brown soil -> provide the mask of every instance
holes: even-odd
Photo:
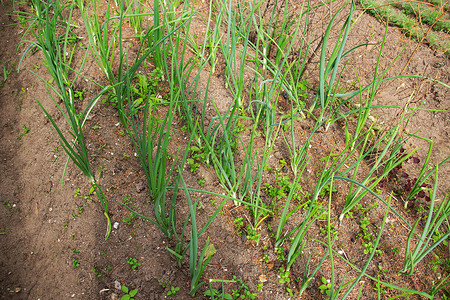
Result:
[[[105,242],[106,221],[97,199],[89,195],[90,184],[73,163],[69,162],[62,186],[61,181],[67,158],[59,143],[58,136],[35,100],[40,100],[52,115],[56,110],[42,82],[31,71],[49,81],[40,52],[25,57],[19,73],[15,71],[26,46],[18,47],[22,26],[16,25],[0,29],[1,51],[0,60],[11,72],[0,90],[0,160],[2,173],[0,183],[0,299],[118,299],[123,293],[116,287],[122,285],[139,289],[136,299],[164,299],[169,287],[163,287],[160,281],[181,288],[172,299],[190,299],[189,261],[185,260],[179,268],[174,257],[165,249],[172,246],[155,225],[137,218],[127,224],[123,221],[131,213],[120,204],[127,196],[137,210],[150,217],[152,213],[143,172],[129,139],[121,133],[116,109],[98,104],[85,128],[90,153],[96,154],[93,164],[96,176],[108,199],[111,221],[119,223]],[[261,227],[261,241],[259,245],[236,234],[233,221],[237,217],[250,218],[248,211],[229,201],[208,230],[207,234],[217,250],[203,276],[203,280],[242,278],[252,292],[256,292],[261,278],[266,278],[263,291],[258,292],[258,299],[289,299],[285,287],[298,291],[299,283],[293,279],[302,277],[308,255],[298,259],[291,269],[291,283],[285,286],[279,283],[278,275],[281,264],[277,261],[268,224],[275,230],[278,222],[273,218],[266,219]],[[424,107],[448,112],[417,111],[406,130],[434,140],[434,148],[431,164],[435,164],[450,155],[450,91],[428,81],[403,78],[384,85],[376,98],[376,105],[404,105],[408,101],[418,104],[425,99]],[[368,270],[369,274],[396,285],[428,292],[444,273],[443,267],[432,270],[430,264],[434,257],[425,258],[412,276],[397,275],[402,266],[408,231],[394,215],[390,213],[381,245],[384,255],[375,258]],[[403,54],[388,72],[388,76],[398,75],[406,65],[404,73],[425,75],[449,84],[450,61],[443,55],[404,37],[398,29],[390,27],[383,52],[381,71],[404,49]],[[313,192],[314,174],[324,165],[319,159],[329,154],[331,143],[338,149],[345,148],[342,128],[336,124],[327,133],[316,134],[312,142],[311,159],[301,184],[305,191]],[[342,86],[351,89],[357,73],[363,85],[371,81],[380,45],[370,45],[358,49],[353,55],[341,80]],[[344,219],[340,225],[338,248],[361,269],[368,257],[361,244],[359,214],[353,219]],[[352,31],[347,48],[365,42],[381,42],[385,27],[366,13],[362,15]],[[202,165],[196,173],[185,172],[187,186],[223,193],[212,169]],[[199,211],[199,223],[203,225],[223,198],[193,193],[204,205]],[[330,263],[323,266],[301,299],[315,299],[324,297],[319,290],[322,276],[330,278]],[[345,263],[335,258],[337,285],[359,275]],[[338,5],[317,11],[311,30],[318,36],[325,30],[322,19],[329,19],[330,14]],[[381,109],[372,113],[386,126],[396,120],[402,109]],[[2,26],[14,24],[11,1],[4,1],[0,8],[0,22]],[[210,92],[213,98],[224,99],[231,97],[224,88],[223,78],[215,77]],[[311,242],[304,248],[305,253],[314,252],[310,265],[314,268],[325,253],[326,248]],[[440,169],[440,200],[449,189],[450,169],[448,164]],[[318,59],[315,55],[308,66],[307,79],[313,93],[317,83],[316,76]],[[403,210],[402,198],[393,200],[393,206],[411,223],[422,214]],[[366,278],[362,291],[362,299],[376,299],[375,284]],[[80,80],[79,87],[86,90],[86,102],[100,91],[93,83]],[[421,139],[412,139],[407,146],[420,148],[418,156],[422,162],[429,147]],[[278,167],[280,159],[288,159],[288,151],[281,146],[274,153],[269,164]],[[369,210],[372,224],[380,224],[384,213],[384,205]],[[311,228],[308,237],[326,241],[320,229],[327,222],[317,222]],[[343,206],[344,194],[337,192],[333,204],[333,217],[337,216]],[[95,63],[91,62],[84,70],[90,77],[102,80]],[[173,138],[181,149],[186,146],[185,133],[177,129]],[[412,177],[418,172],[418,167],[411,161],[404,166]],[[178,208],[181,219],[189,213],[183,198]],[[135,271],[130,268],[126,258],[136,258],[141,264]],[[306,119],[301,127],[308,132],[312,129],[312,121]],[[386,298],[400,293],[391,289],[382,296]],[[229,294],[235,285],[226,284],[225,289]],[[205,178],[205,186],[199,187],[198,178]],[[361,283],[349,298],[355,299]],[[392,250],[396,245],[401,253],[396,255]],[[295,220],[301,220],[302,212],[298,212]],[[268,254],[268,264],[260,260]],[[266,182],[275,179],[273,171]],[[379,273],[379,266],[388,270],[384,273]],[[197,295],[203,295],[206,286]],[[201,245],[207,239],[203,235]]]

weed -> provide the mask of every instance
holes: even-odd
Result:
[[[117,95],[112,91],[111,91],[102,99],[102,103],[106,106],[110,106],[110,105],[115,108],[119,107],[118,106],[118,104]]]
[[[127,258],[127,262],[130,266],[132,270],[134,270],[142,264],[138,262],[136,258],[128,257]]]
[[[181,289],[178,287],[176,287],[171,284],[171,282],[166,282],[166,283],[161,280],[158,280],[159,284],[160,282],[163,288],[169,288],[169,291],[167,293],[168,296],[173,295],[174,295]]]
[[[339,231],[337,225],[333,224],[335,223],[330,223],[329,233],[333,236],[335,236],[337,235]],[[328,228],[324,226],[320,227],[320,234],[324,236],[327,236],[328,232]]]
[[[253,240],[258,244],[260,240],[261,234],[256,232],[256,230],[249,224],[247,224],[247,238],[251,240]]]
[[[392,250],[392,251],[394,255],[398,255],[400,251],[399,250],[398,246],[394,246]]]
[[[175,295],[180,289],[179,287],[171,286],[170,287],[170,291],[167,292],[168,297],[169,296],[171,295]]]
[[[286,258],[284,252],[284,247],[279,247],[275,249],[275,251],[277,254],[277,259],[282,262],[286,261]]]
[[[243,217],[236,217],[233,222],[237,234],[240,235],[242,234],[242,229],[244,225],[243,221]]]
[[[319,286],[319,288],[322,294],[326,294],[327,296],[331,296],[331,284],[330,280],[328,280],[324,277],[322,275],[321,282],[322,280],[322,285]]]
[[[18,211],[19,210],[16,205],[17,204],[12,204],[10,203],[6,200],[4,200],[3,203],[9,210],[9,212],[7,214],[8,217],[10,217],[14,215],[14,213]]]
[[[209,283],[209,289],[204,292],[204,295],[210,297],[211,299],[215,299],[215,297],[218,297],[218,299],[224,299],[231,300],[235,299],[231,294],[227,293],[225,293],[223,283],[226,282],[236,282],[232,280],[217,280],[211,279]],[[217,281],[222,282],[222,286],[220,289],[216,289],[212,288],[211,283],[214,282],[219,282]]]
[[[257,293],[252,293],[249,289],[248,284],[244,283],[242,279],[240,279],[235,276],[233,276],[233,281],[237,283],[238,283],[238,287],[232,290],[232,294],[233,299],[254,299],[257,297]]]
[[[197,171],[200,165],[200,163],[195,161],[194,159],[190,158],[189,159],[188,157],[187,162],[190,166],[190,172],[194,173],[195,172]]]
[[[123,285],[122,286],[122,292],[126,294],[121,297],[121,300],[134,300],[134,298],[133,297],[138,293],[138,289],[130,290],[129,289],[127,286]]]
[[[74,220],[78,219],[82,214],[84,210],[84,207],[83,206],[79,206],[77,210],[73,210],[71,211],[71,215],[73,219]]]
[[[25,88],[21,88],[21,93],[18,93],[19,97],[19,101],[18,105],[20,111],[21,110],[24,100],[28,99],[27,98],[27,92]]]
[[[270,259],[269,255],[267,254],[265,254],[261,260],[260,258],[260,261],[264,261],[265,263],[269,263]]]
[[[23,136],[24,136],[29,133],[30,129],[30,127],[26,127],[25,125],[22,125],[23,130],[17,137],[18,140],[21,140]]]
[[[441,237],[445,235],[445,233],[442,233],[438,230],[436,230],[432,237],[433,241],[435,242],[439,241]],[[442,246],[443,245],[447,247],[449,245],[448,240],[444,239],[442,242]]]
[[[137,218],[137,215],[132,213],[130,215],[122,220],[123,222],[124,223],[128,225],[131,225],[132,221]]]
[[[364,252],[365,254],[369,254],[373,252],[374,248],[374,246],[372,242],[363,242],[362,244],[364,248]],[[376,248],[375,253],[377,256],[381,256],[382,255],[382,251]]]
[[[129,205],[131,202],[132,197],[129,195],[125,195],[124,198],[121,203],[124,205]]]
[[[3,77],[0,81],[0,87],[2,87],[6,82],[9,75],[12,71],[8,70],[7,65],[1,61],[0,62],[2,65],[3,72],[2,72]]]
[[[130,109],[131,113],[135,114],[138,110],[143,108],[145,105],[145,101],[149,101],[151,106],[156,104],[162,102],[162,97],[158,94],[159,90],[159,83],[163,78],[164,73],[161,69],[157,68],[152,71],[148,77],[144,74],[136,74],[134,78],[138,81],[135,86],[132,87],[133,97],[134,101]]]
[[[83,89],[82,91],[75,90],[74,93],[74,98],[78,99],[79,101],[83,101],[84,97],[86,93],[86,90]]]
[[[282,284],[286,283],[290,283],[290,280],[291,282],[289,275],[290,277],[290,271],[286,271],[282,266],[279,270],[279,283],[283,283]]]
[[[80,265],[79,261],[78,260],[74,258],[73,260],[72,258],[72,267],[75,268],[79,267]]]
[[[385,268],[383,268],[383,267],[380,263],[378,266],[380,276],[381,275],[386,275],[389,270]]]
[[[265,283],[262,282],[258,283],[257,288],[258,291],[262,291],[264,286],[264,284]]]
[[[298,182],[293,183],[288,176],[281,174],[286,164],[284,160],[280,160],[280,167],[276,169],[275,174],[275,181],[271,183],[265,183],[265,189],[269,196],[273,197],[274,200],[272,205],[275,208],[274,213],[277,210],[276,205],[276,201],[283,198],[286,198],[291,191],[295,191],[293,194],[292,198],[300,202],[303,199],[302,194],[307,194],[303,190],[301,186]]]
[[[187,158],[187,162],[190,166],[190,171],[193,173],[197,171],[199,167],[201,162],[204,162],[209,163],[209,159],[207,154],[204,149],[202,149],[196,146],[192,146],[188,149],[191,151],[191,158]]]
[[[106,275],[95,267],[92,268],[94,269],[92,269],[97,278],[104,278],[105,276]]]

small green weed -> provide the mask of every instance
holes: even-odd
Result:
[[[128,225],[131,225],[132,221],[137,218],[137,215],[136,215],[132,213],[130,215],[122,220],[123,222],[124,223]]]
[[[432,237],[435,243],[436,242],[444,235],[444,234],[440,232],[437,229],[436,231],[433,235]],[[443,240],[442,242],[442,246],[443,245],[447,247],[449,244],[448,245],[448,240]]]
[[[121,297],[121,300],[134,300],[133,296],[134,297],[138,292],[138,289],[131,290],[130,291],[128,287],[123,285],[122,288],[122,292],[126,294]]]
[[[29,133],[30,129],[30,127],[26,127],[25,125],[22,125],[23,130],[19,135],[18,137],[17,135],[17,139],[20,140],[22,139],[22,137]]]
[[[82,91],[75,90],[74,93],[74,98],[78,99],[79,101],[83,101],[86,91],[84,88]]]
[[[181,289],[178,287],[170,286],[170,291],[167,292],[167,294],[168,296],[173,295],[174,295]]]
[[[127,258],[127,262],[130,266],[132,269],[133,270],[134,270],[142,264],[138,262],[136,258],[128,257]]]
[[[243,222],[243,217],[236,217],[234,221],[233,221],[235,228],[237,234],[240,235],[242,234],[242,229],[244,225]]]
[[[3,73],[3,77],[0,81],[0,87],[2,87],[7,80],[7,79],[9,75],[12,71],[8,70],[6,64],[1,61],[0,61],[2,64]]]
[[[208,163],[208,159],[207,155],[204,150],[196,146],[193,146],[188,149],[191,151],[191,157],[187,159],[187,162],[190,166],[190,171],[193,173],[197,171],[199,167],[201,162],[203,162]]]
[[[7,214],[8,217],[11,217],[17,210],[18,212],[18,207],[17,209],[16,204],[12,204],[5,200],[4,199],[3,203],[9,210],[9,212]]]
[[[96,276],[96,277],[101,278],[105,277],[104,276],[104,275],[101,271],[97,270],[94,266],[93,269],[92,269]]]
[[[322,275],[321,282],[322,280],[322,285],[319,286],[319,288],[322,294],[324,294],[324,293],[328,296],[330,296],[331,292],[331,282],[324,277]]]
[[[265,254],[261,260],[260,258],[260,261],[264,261],[265,263],[269,263],[270,259],[269,255],[267,254]]]
[[[249,224],[247,224],[247,238],[251,240],[253,240],[258,244],[260,240],[261,234],[257,233],[255,229]]]
[[[115,108],[117,108],[118,104],[117,95],[112,91],[110,92],[109,92],[107,96],[102,99],[102,103],[107,106],[111,106],[110,105]]]
[[[21,110],[24,100],[28,99],[27,98],[27,93],[26,89],[22,87],[21,90],[22,91],[18,93],[19,97],[19,105],[18,103],[19,110]]]
[[[330,223],[330,232],[331,236],[336,236],[338,233],[338,227],[334,223]],[[327,226],[322,226],[324,227],[320,227],[320,234],[326,237],[328,233]]]
[[[131,203],[131,199],[133,198],[129,195],[126,195],[122,201],[121,204],[126,205],[130,205]]]
[[[163,78],[164,73],[161,69],[157,68],[151,72],[149,76],[145,74],[137,74],[135,77],[138,81],[135,86],[132,87],[134,101],[130,111],[134,114],[145,104],[145,100],[149,99],[151,104],[155,104],[159,103],[163,101],[162,97],[158,94],[159,90],[159,83]]]
[[[249,284],[244,283],[242,279],[239,279],[235,276],[233,276],[233,280],[237,283],[238,283],[238,287],[237,288],[232,290],[232,295],[233,299],[255,299],[257,295],[257,293],[254,293],[250,292],[248,285]]]
[[[74,258],[73,260],[72,258],[72,267],[75,268],[79,267],[80,265],[79,261],[78,260]]]
[[[262,282],[258,283],[257,287],[258,291],[262,291],[264,286],[264,284],[265,283]]]
[[[82,214],[84,210],[84,207],[83,206],[79,206],[77,210],[73,210],[71,211],[71,215],[73,219],[74,220],[75,220],[80,217],[81,217]]]
[[[369,254],[373,251],[374,247],[372,242],[363,242],[362,244],[365,249],[364,248],[364,252],[365,254]],[[382,255],[382,251],[376,248],[375,253],[377,256],[381,256]]]
[[[291,282],[289,275],[290,277],[290,271],[285,271],[285,270],[282,266],[279,270],[279,283],[290,283],[290,280]]]
[[[190,166],[190,172],[194,173],[195,172],[197,171],[200,165],[200,163],[195,161],[194,159],[190,158],[189,159],[188,157],[187,162]]]
[[[181,288],[172,285],[171,282],[166,282],[165,284],[162,280],[158,280],[158,281],[163,287],[164,288],[169,288],[169,291],[167,293],[168,296],[175,295],[180,289]]]
[[[205,291],[204,294],[206,296],[211,297],[209,298],[216,297],[219,299],[223,299],[232,300],[233,298],[233,297],[231,294],[223,292],[225,291],[220,291],[216,289],[210,288],[210,289]]]
[[[205,178],[201,178],[197,181],[200,186],[203,187],[206,181]]]
[[[395,254],[393,255],[398,255],[399,254],[399,250],[398,246],[394,246],[394,249],[393,247],[392,252]]]
[[[384,268],[383,267],[380,263],[378,266],[380,276],[381,275],[386,275],[389,270]]]
[[[284,247],[278,247],[280,248],[276,248],[275,251],[277,254],[277,259],[282,262],[286,261],[286,258],[284,252]]]

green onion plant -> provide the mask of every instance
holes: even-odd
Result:
[[[106,197],[102,191],[95,177],[89,162],[89,156],[86,143],[83,132],[83,127],[91,111],[102,95],[108,89],[105,89],[92,100],[88,104],[84,110],[76,108],[73,85],[79,75],[75,75],[75,79],[69,81],[70,61],[65,54],[68,50],[72,25],[71,20],[73,12],[75,6],[73,2],[66,3],[61,5],[57,0],[56,2],[50,1],[44,2],[36,0],[32,2],[36,11],[36,30],[33,32],[35,40],[27,49],[23,55],[23,58],[31,47],[35,47],[43,53],[47,69],[53,79],[54,85],[53,85],[41,78],[47,85],[48,96],[50,96],[69,127],[68,133],[64,133],[62,127],[55,122],[54,115],[53,117],[38,99],[37,102],[57,132],[60,139],[61,146],[75,164],[88,178],[92,188],[99,199],[104,211],[107,222],[106,239],[108,238],[111,230],[111,224],[108,212],[108,205]],[[52,91],[56,94],[58,99],[55,99],[52,95]],[[63,106],[59,105],[59,99],[62,100]],[[80,71],[84,65],[85,55]]]
[[[416,265],[429,253],[446,239],[450,236],[450,232],[445,233],[437,240],[431,243],[433,236],[435,236],[442,223],[447,220],[450,215],[450,194],[447,194],[439,206],[439,207],[434,216],[433,216],[436,199],[436,194],[438,186],[438,167],[435,167],[434,185],[430,193],[431,202],[428,211],[428,216],[421,235],[416,244],[413,251],[411,251],[411,240],[419,223],[420,217],[415,223],[411,230],[407,240],[405,255],[404,266],[400,272],[406,274],[411,275],[413,272]]]

